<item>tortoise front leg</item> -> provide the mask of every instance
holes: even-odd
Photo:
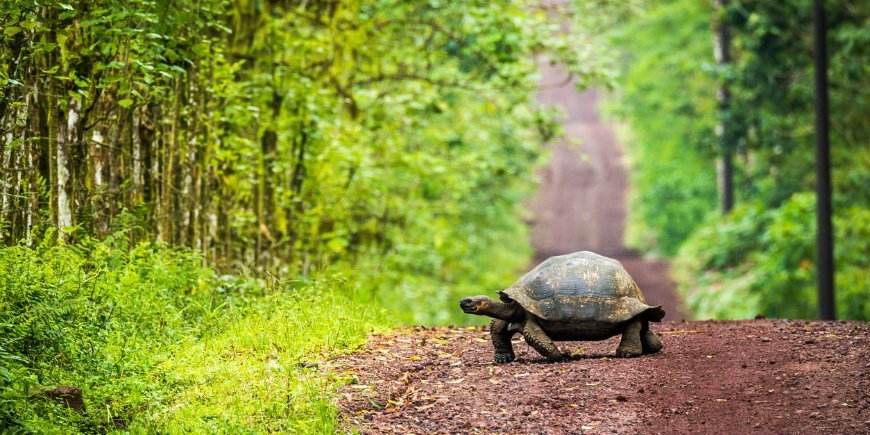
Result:
[[[640,356],[643,352],[641,340],[641,331],[642,325],[640,320],[635,318],[627,323],[627,324],[620,343],[616,351],[616,357],[633,357]]]
[[[526,342],[542,355],[551,361],[556,361],[565,357],[558,348],[537,323],[534,319],[527,319],[524,324],[522,332]]]
[[[517,331],[508,331],[509,322],[495,318],[491,323],[491,339],[495,352],[494,363],[499,364],[508,363],[515,360],[515,355],[513,350],[511,341],[512,337]]]

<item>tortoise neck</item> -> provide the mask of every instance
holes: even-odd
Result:
[[[491,300],[487,314],[492,317],[510,322],[517,322],[523,320],[524,316],[524,310],[515,302],[507,303],[497,300]]]

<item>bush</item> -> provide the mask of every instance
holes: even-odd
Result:
[[[815,221],[815,195],[808,193],[797,193],[776,209],[766,211],[761,204],[743,204],[735,208],[729,216],[713,218],[688,240],[675,260],[675,276],[687,304],[698,318],[745,318],[760,313],[770,317],[789,318],[816,318]],[[859,206],[839,212],[835,218],[835,246],[837,315],[840,319],[870,320],[870,304],[865,300],[870,291],[868,276],[870,263],[870,213]]]

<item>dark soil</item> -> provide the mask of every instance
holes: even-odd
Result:
[[[612,358],[618,341],[559,343],[562,350],[579,351],[571,360],[549,364],[519,338],[514,343],[518,361],[504,365],[492,364],[493,353],[486,328],[408,328],[387,336],[374,336],[363,351],[334,361],[332,369],[354,376],[355,382],[339,391],[340,406],[347,423],[366,433],[539,433],[543,434],[604,433],[820,433],[855,434],[870,433],[870,324],[862,322],[819,322],[771,320],[715,322],[668,322],[652,325],[666,346],[661,353],[629,359]]]

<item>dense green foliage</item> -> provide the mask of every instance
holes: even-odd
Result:
[[[549,113],[532,103],[537,84],[536,54],[564,63],[581,84],[602,75],[586,47],[559,31],[561,8],[530,8],[521,1],[416,1],[136,0],[56,1],[13,0],[0,3],[0,317],[2,349],[2,424],[34,432],[104,432],[116,426],[158,432],[196,430],[330,432],[336,413],[327,393],[336,380],[294,365],[359,345],[370,327],[392,321],[423,323],[472,321],[454,306],[458,296],[501,287],[528,261],[529,249],[517,204],[530,191],[540,143],[555,131]],[[42,391],[60,384],[83,387],[87,411],[79,415],[45,399]]]
[[[519,2],[355,1],[351,2],[203,1],[69,2],[18,0],[0,6],[0,123],[5,139],[1,152],[0,242],[38,244],[52,226],[61,240],[108,235],[120,216],[127,216],[131,241],[154,240],[192,247],[221,272],[249,270],[292,278],[336,265],[364,262],[377,271],[361,278],[406,321],[448,321],[447,302],[469,285],[478,288],[494,284],[481,278],[523,267],[528,251],[517,205],[533,186],[530,168],[538,156],[537,146],[552,129],[547,114],[531,102],[538,78],[533,56],[540,52],[566,64],[581,81],[597,77],[595,69],[580,63],[583,48],[558,31],[558,15],[525,7]],[[409,310],[425,300],[430,310]]]
[[[703,2],[683,1],[679,2],[663,2],[615,30],[615,46],[627,48],[624,61],[630,65],[621,79],[620,101],[615,114],[630,121],[631,128],[626,137],[631,161],[631,203],[626,244],[647,251],[656,250],[665,255],[672,255],[715,205],[716,185],[715,163],[708,157],[716,142],[713,130],[716,120],[715,79],[702,71],[712,62],[708,9]]]
[[[815,316],[815,212],[813,191],[813,118],[812,21],[810,4],[798,1],[730,0],[725,10],[713,13],[709,4],[688,0],[650,1],[647,9],[616,30],[615,41],[627,48],[624,91],[617,110],[630,122],[634,196],[629,232],[633,245],[668,255],[677,254],[678,280],[689,305],[700,317],[743,317],[758,314],[807,319]],[[866,301],[870,288],[870,265],[866,245],[870,189],[870,117],[870,91],[865,84],[870,63],[870,34],[866,27],[870,11],[864,2],[842,0],[828,3],[832,162],[838,313],[843,318],[870,319]],[[729,216],[717,217],[715,159],[721,152],[713,129],[717,122],[716,89],[725,82],[733,97],[723,117],[737,159],[735,184],[738,206]],[[714,65],[711,26],[714,15],[731,29],[733,63],[725,68]]]
[[[774,209],[767,209],[759,202],[741,204],[725,218],[713,218],[693,235],[682,248],[675,267],[675,278],[679,282],[689,308],[697,318],[748,318],[760,313],[777,318],[811,318],[816,310],[815,265],[815,196],[801,192]],[[846,319],[870,319],[870,302],[867,298],[870,260],[870,211],[866,207],[852,207],[839,213],[834,222],[837,243],[835,256],[837,263],[836,288],[837,316]]]

